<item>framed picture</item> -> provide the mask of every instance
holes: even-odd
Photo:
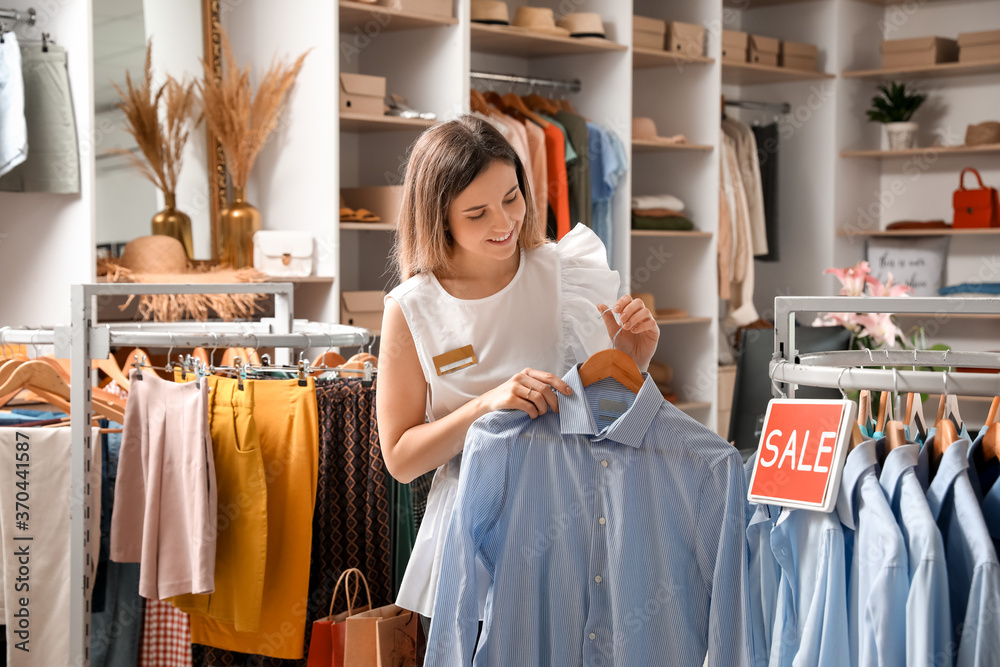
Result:
[[[867,258],[874,276],[885,283],[891,273],[895,284],[905,284],[913,288],[913,296],[939,296],[939,290],[944,283],[944,276],[948,246],[948,238],[933,238],[921,239],[913,238],[891,239],[874,238],[867,241]]]

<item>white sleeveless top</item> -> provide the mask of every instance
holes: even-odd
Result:
[[[618,295],[619,275],[608,266],[604,244],[589,228],[579,224],[559,242],[521,252],[519,268],[511,282],[497,293],[483,299],[463,300],[448,294],[432,274],[414,276],[393,290],[387,297],[397,300],[412,335],[428,388],[427,417],[430,421],[447,415],[471,400],[495,388],[526,367],[562,376],[575,364],[610,345],[608,334],[596,308],[597,304],[613,305]],[[396,602],[401,607],[431,617],[440,573],[444,542],[457,492],[461,453],[437,470],[428,496],[426,509]],[[439,376],[434,357],[471,345],[478,363]],[[479,605],[482,618],[490,578],[481,569]]]

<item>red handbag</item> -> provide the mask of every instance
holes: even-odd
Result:
[[[965,168],[960,174],[960,187],[954,192],[953,199],[954,215],[953,228],[987,228],[1000,226],[1000,200],[997,189],[985,187],[978,171],[973,168]],[[967,172],[973,172],[979,184],[979,189],[966,189],[964,185],[964,177]]]

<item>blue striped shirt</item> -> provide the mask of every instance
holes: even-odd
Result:
[[[564,377],[575,393],[558,397],[560,410],[532,420],[522,411],[500,411],[483,417],[473,424],[466,439],[459,490],[446,542],[426,661],[429,667],[474,665],[559,666],[701,665],[707,656],[709,665],[747,665],[748,657],[744,593],[745,565],[744,476],[738,451],[665,401],[649,377],[636,396],[609,378],[583,389],[576,367]],[[475,560],[480,559],[491,578],[481,639],[476,649],[478,613]]]

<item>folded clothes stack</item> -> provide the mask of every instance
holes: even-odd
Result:
[[[942,296],[968,298],[976,298],[1000,296],[1000,283],[983,283],[973,282],[941,287],[938,292]]]
[[[684,202],[672,195],[652,195],[632,197],[632,228],[642,230],[656,230],[689,231],[694,229],[693,223],[684,216]]]

